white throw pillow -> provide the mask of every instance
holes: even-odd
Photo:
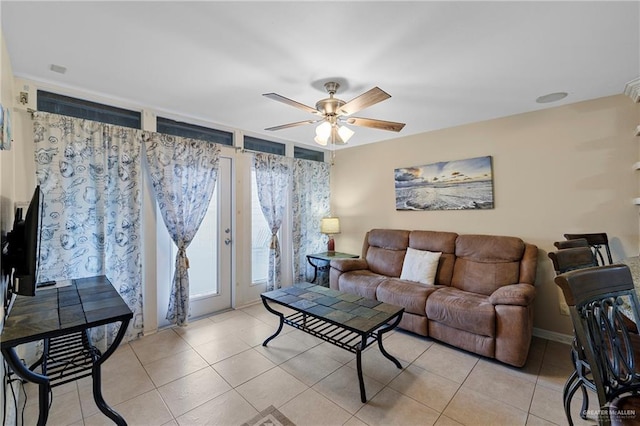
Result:
[[[435,277],[437,270],[439,260],[442,253],[440,252],[434,252],[412,249],[414,248],[407,248],[407,252],[405,256],[400,278],[429,285],[434,285]]]

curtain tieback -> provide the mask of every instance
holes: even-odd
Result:
[[[278,241],[277,234],[272,234],[270,245],[270,249],[276,249],[278,246]]]
[[[184,248],[179,248],[178,255],[185,260],[184,261],[184,262],[187,269],[191,268],[190,267],[189,260],[186,254],[186,249]]]

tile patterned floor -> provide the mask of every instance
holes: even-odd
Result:
[[[535,337],[525,368],[517,369],[455,349],[432,340],[401,331],[390,332],[385,338],[385,348],[402,362],[403,368],[399,370],[372,345],[363,355],[363,367],[369,403],[361,404],[354,355],[287,326],[266,348],[260,343],[275,331],[277,319],[260,304],[199,320],[184,328],[167,329],[121,346],[103,367],[103,394],[108,403],[124,416],[130,425],[240,425],[272,404],[297,425],[343,425],[347,426],[378,425],[567,425],[561,403],[562,385],[570,373],[569,346]],[[49,425],[105,425],[111,423],[98,410],[92,399],[90,378],[54,389]],[[24,409],[24,425],[35,424],[37,417],[37,389],[27,384],[27,403]],[[574,421],[577,425],[595,423],[581,420],[577,414],[582,400],[578,394],[574,401]]]

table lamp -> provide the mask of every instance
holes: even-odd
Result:
[[[340,233],[340,225],[339,218],[335,217],[326,217],[321,219],[321,233],[329,235],[327,250],[329,252],[335,252],[335,242],[332,235]]]

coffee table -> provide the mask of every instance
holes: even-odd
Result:
[[[396,327],[402,318],[404,308],[332,289],[308,283],[297,283],[290,287],[275,290],[260,294],[266,309],[280,318],[279,326],[275,333],[262,342],[264,347],[281,332],[284,324],[294,327],[348,351],[356,354],[357,371],[362,403],[367,402],[361,363],[361,353],[376,340],[381,353],[398,367],[403,368],[398,360],[387,352],[383,347],[382,336]],[[287,316],[270,306],[270,302],[284,306],[295,311]]]

